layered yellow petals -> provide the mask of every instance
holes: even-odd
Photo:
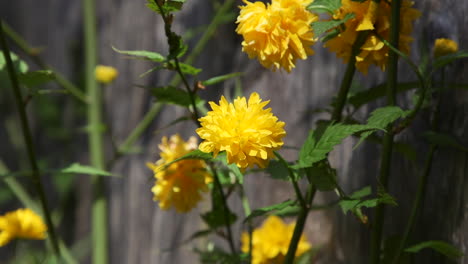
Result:
[[[195,130],[204,141],[200,144],[199,149],[204,152],[209,153],[213,152],[214,156],[224,150],[227,154],[227,160],[229,164],[234,163],[243,170],[256,164],[263,169],[267,166],[269,161],[274,155],[273,151],[278,150],[283,144],[282,138],[286,135],[284,128],[285,123],[277,120],[279,119],[271,113],[271,108],[263,109],[270,101],[262,101],[260,97],[257,93],[252,93],[248,101],[244,97],[235,99],[233,103],[229,103],[223,96],[219,102],[219,105],[213,102],[209,103],[212,109],[206,116],[199,119],[202,127]]]
[[[47,227],[44,223],[41,217],[31,210],[32,209],[19,209],[15,211],[6,213],[6,214],[0,217],[0,247],[5,245],[15,238],[40,240],[46,238]]]
[[[295,225],[294,223],[290,224],[285,224],[282,219],[276,216],[269,216],[260,228],[254,230],[252,234],[252,264],[261,264],[282,263],[289,247],[289,243],[292,237]],[[296,257],[301,255],[310,249],[311,249],[311,244],[307,242],[306,238],[303,234],[299,241],[296,253]],[[249,252],[249,233],[242,233],[242,252]]]
[[[389,49],[377,36],[377,34],[388,41],[390,33],[390,19],[391,7],[387,1],[381,1],[377,3],[371,0],[368,0],[361,3],[350,0],[343,0],[341,8],[332,16],[336,19],[343,19],[348,13],[352,13],[356,16],[345,23],[345,30],[341,32],[338,36],[328,41],[325,46],[337,54],[338,57],[343,58],[345,62],[349,61],[351,54],[353,45],[360,31],[371,30],[370,34],[361,48],[361,52],[356,55],[356,68],[364,74],[368,73],[368,69],[371,64],[376,65],[384,71],[387,63]],[[414,39],[410,36],[413,29],[412,22],[420,16],[420,12],[412,7],[414,2],[403,0],[400,13],[400,31],[399,48],[404,54],[409,54],[410,48],[410,44]]]
[[[95,69],[95,77],[98,82],[106,84],[110,83],[118,76],[118,72],[115,68],[110,66],[98,65]]]
[[[247,53],[250,58],[257,58],[263,66],[274,71],[283,67],[289,73],[295,66],[296,59],[305,59],[314,52],[310,47],[315,43],[315,38],[311,29],[310,24],[319,19],[316,15],[311,13],[306,10],[306,6],[311,1],[299,0],[272,0],[272,3],[266,5],[262,2],[251,2],[244,0],[245,6],[240,6],[240,14],[237,19],[238,26],[236,32],[244,37],[244,41],[242,43],[243,51]]]
[[[207,172],[204,160],[192,160],[190,159],[178,161],[167,166],[167,164],[181,157],[197,148],[197,141],[195,137],[191,137],[186,143],[179,135],[174,135],[168,141],[167,137],[162,137],[162,142],[159,146],[160,150],[160,159],[155,163],[147,163],[148,167],[153,170],[156,180],[154,187],[151,189],[154,194],[153,200],[158,201],[160,208],[166,210],[173,207],[179,212],[189,212],[202,198],[201,193],[208,191],[208,185],[212,180],[211,175]]]
[[[435,58],[455,53],[458,51],[458,44],[454,41],[450,39],[442,38],[440,38],[435,40],[434,49],[433,53]]]

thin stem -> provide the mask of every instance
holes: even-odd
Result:
[[[220,183],[219,177],[214,166],[210,164],[212,172],[213,172],[215,189],[216,188],[217,188],[219,192],[222,201],[223,207],[224,216],[224,220],[226,224],[227,238],[231,253],[235,254],[236,252],[234,244],[233,239],[232,231],[230,225],[230,221],[229,212],[226,199],[221,182]]]
[[[85,71],[87,94],[89,102],[87,115],[89,127],[89,135],[88,139],[91,164],[98,169],[105,169],[103,146],[103,139],[100,127],[102,123],[102,92],[95,79],[94,74],[94,70],[97,64],[97,52],[95,2],[94,0],[84,0],[83,3],[85,48]],[[93,175],[91,179],[93,190],[92,219],[93,253],[92,257],[93,263],[108,264],[107,217],[107,203],[105,194],[103,178]]]
[[[4,31],[7,36],[22,50],[28,55],[32,58],[33,62],[43,69],[52,71],[54,75],[54,80],[66,90],[71,94],[84,103],[87,103],[86,97],[84,93],[77,87],[56,70],[51,67],[45,63],[39,55],[39,49],[32,47],[18,34],[10,27],[4,23]]]
[[[336,122],[341,122],[342,112],[347,100],[347,96],[352,83],[352,82],[356,68],[355,64],[356,62],[356,55],[358,55],[360,51],[360,48],[364,43],[367,38],[369,31],[361,31],[358,35],[354,43],[352,48],[352,52],[344,75],[341,84],[337,97],[335,106],[332,115],[331,119]]]
[[[306,208],[307,206],[307,204],[303,197],[303,196],[297,183],[297,181],[292,170],[291,169],[289,165],[286,161],[279,153],[275,151],[274,153],[275,155],[280,161],[288,170],[288,174],[291,181],[293,185],[294,189],[296,193],[297,198],[299,201],[301,205],[301,207]]]
[[[33,171],[32,178],[36,191],[39,196],[40,201],[48,229],[49,234],[54,252],[58,259],[60,259],[60,250],[57,238],[51,217],[51,214],[48,206],[43,184],[40,175],[35,154],[33,142],[31,134],[21,91],[14,66],[10,56],[10,52],[4,36],[3,27],[3,21],[0,19],[0,42],[5,60],[6,60],[7,68],[17,107],[19,113],[23,136],[27,151],[28,158]]]
[[[251,263],[252,259],[253,241],[253,226],[250,218],[247,222],[248,235],[249,239],[247,263]],[[249,201],[246,195],[244,190],[243,185],[239,184],[240,192],[240,196],[243,208],[244,208],[244,213],[246,217],[250,215],[251,214],[251,210]]]
[[[299,213],[295,226],[289,247],[286,255],[284,261],[285,264],[293,264],[299,242],[303,232],[310,208],[312,204],[314,197],[316,193],[316,189],[313,184],[309,184],[309,188],[306,197],[307,207],[301,207],[301,211]]]
[[[385,206],[381,204],[376,208],[371,237],[370,258],[370,264],[376,264],[380,263],[381,244],[384,221],[385,213]],[[394,135],[392,129],[392,123],[387,127],[389,132],[384,135],[381,164],[379,177],[379,181],[383,188],[387,189],[391,166],[393,143],[393,139]],[[396,86],[398,78],[398,54],[392,50],[390,50],[388,63],[387,88],[387,105],[395,105],[396,101],[395,97],[396,91]],[[391,4],[391,21],[390,44],[397,49],[398,49],[400,23],[400,14],[401,0],[393,0]]]

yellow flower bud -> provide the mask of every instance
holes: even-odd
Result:
[[[455,53],[458,51],[458,44],[454,41],[450,39],[442,38],[440,38],[435,40],[434,49],[434,57],[436,58],[450,54]]]
[[[95,77],[98,82],[102,83],[107,84],[111,82],[118,76],[118,72],[115,68],[110,66],[98,65],[95,69]]]

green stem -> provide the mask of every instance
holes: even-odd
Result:
[[[39,55],[39,49],[31,47],[25,40],[10,27],[4,23],[4,31],[7,36],[22,50],[28,55],[32,58],[33,62],[43,69],[52,71],[54,75],[54,80],[60,85],[67,91],[78,99],[84,103],[87,103],[86,97],[84,93],[77,87],[56,70],[51,67],[45,63]]]
[[[331,120],[336,122],[340,122],[342,117],[342,112],[347,100],[348,93],[351,86],[354,75],[356,68],[355,63],[356,65],[356,56],[359,54],[361,46],[363,45],[369,33],[368,31],[360,31],[354,43],[352,48],[352,52],[344,75],[341,84],[337,97],[335,106],[332,115]]]
[[[24,139],[27,151],[28,158],[33,171],[32,178],[36,191],[39,196],[40,201],[48,229],[49,234],[54,252],[58,259],[60,259],[60,250],[57,237],[55,233],[55,230],[52,222],[51,215],[47,202],[42,181],[40,175],[35,154],[34,147],[28,121],[26,111],[14,66],[10,56],[10,52],[5,39],[3,31],[3,21],[0,19],[0,42],[6,62],[7,68],[19,114]]]
[[[303,232],[310,208],[312,204],[314,197],[316,193],[316,189],[313,184],[309,184],[309,188],[306,197],[307,207],[302,207],[297,219],[289,247],[286,255],[284,261],[285,264],[293,264],[299,242]]]
[[[247,263],[251,263],[252,259],[253,241],[253,227],[251,219],[250,218],[247,222],[247,226],[249,238],[248,253]],[[240,196],[245,215],[246,217],[250,215],[251,214],[251,210],[249,201],[246,195],[244,190],[243,185],[239,184],[240,190]]]
[[[299,187],[297,183],[297,181],[292,170],[291,169],[289,165],[286,161],[279,153],[275,151],[274,153],[275,155],[280,161],[288,170],[289,177],[293,185],[294,189],[296,193],[297,198],[303,208],[307,208],[307,204],[303,197]]]
[[[88,139],[91,165],[99,169],[105,169],[102,130],[102,91],[95,80],[94,71],[97,64],[97,52],[95,2],[94,0],[84,0],[83,3],[85,48],[85,71],[87,95],[89,101],[87,114],[89,127],[89,137]],[[105,195],[103,178],[93,175],[91,179],[93,190],[92,219],[93,253],[92,257],[93,263],[104,264],[108,262],[107,219],[107,203]]]
[[[224,218],[224,220],[226,224],[227,238],[230,249],[232,254],[235,254],[236,252],[233,240],[232,229],[231,231],[230,222],[229,211],[226,199],[221,182],[220,181],[218,175],[214,166],[210,164],[212,172],[213,172],[214,180],[214,185],[216,189],[218,189],[222,202],[223,206]]]
[[[385,213],[385,206],[381,204],[376,208],[371,237],[370,256],[370,264],[376,264],[380,263],[381,245],[384,221]],[[387,127],[389,132],[384,135],[381,164],[379,177],[379,181],[383,188],[387,191],[391,165],[394,134],[392,130],[392,123]],[[387,105],[391,106],[396,104],[396,99],[395,99],[398,76],[398,54],[390,49],[389,54],[387,78]],[[398,50],[400,22],[400,14],[401,0],[393,0],[391,4],[391,21],[390,44]]]

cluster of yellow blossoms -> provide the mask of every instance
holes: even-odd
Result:
[[[179,135],[173,135],[169,140],[164,136],[159,147],[161,151],[159,160],[155,163],[147,163],[148,167],[153,170],[156,182],[152,190],[154,194],[154,200],[159,202],[160,209],[169,209],[173,206],[179,212],[186,212],[192,209],[200,201],[202,197],[200,192],[205,192],[209,189],[207,184],[212,181],[212,177],[207,171],[205,162],[201,160],[188,159],[175,162],[167,166],[167,164],[175,160],[196,149],[198,145],[195,137],[191,137],[186,143]]]
[[[233,103],[229,103],[223,96],[219,102],[219,105],[213,102],[209,103],[212,109],[206,116],[199,119],[201,123],[201,127],[196,130],[197,134],[204,140],[199,147],[200,150],[207,153],[211,153],[215,156],[222,151],[226,151],[228,163],[234,163],[243,170],[256,164],[261,168],[265,168],[270,160],[274,155],[273,151],[278,150],[283,144],[282,138],[286,135],[284,128],[285,123],[277,120],[279,119],[271,113],[271,108],[263,109],[270,101],[262,101],[258,93],[252,93],[247,101],[245,97],[235,99]]]
[[[47,228],[40,216],[30,209],[18,209],[18,210],[6,213],[0,217],[0,247],[5,245],[15,238],[24,239],[31,239],[40,240],[46,238],[46,234]]]
[[[263,224],[261,228],[255,229],[252,234],[252,264],[266,264],[283,263],[284,258],[288,250],[289,244],[293,234],[295,223],[285,224],[282,219],[276,216],[269,216]],[[296,253],[296,257],[301,255],[311,249],[311,244],[307,242],[306,236],[302,235],[299,241]],[[249,252],[249,242],[250,238],[248,233],[242,233],[242,252]]]
[[[244,0],[245,6],[241,6],[240,14],[237,20],[238,25],[236,32],[242,35],[244,39],[242,43],[243,49],[251,58],[257,58],[264,67],[275,70],[282,67],[289,73],[295,66],[296,59],[306,59],[308,55],[312,55],[314,51],[310,48],[315,42],[314,36],[310,26],[311,23],[318,20],[317,15],[313,14],[305,9],[310,0],[272,0],[272,3],[266,5],[262,2],[258,1],[254,3]]]
[[[356,55],[356,68],[363,73],[367,73],[369,67],[372,63],[384,70],[387,62],[389,49],[378,37],[376,34],[385,39],[389,40],[390,30],[390,15],[391,7],[388,1],[381,1],[377,3],[371,0],[360,2],[349,0],[342,0],[342,7],[334,14],[333,18],[338,19],[343,19],[348,13],[354,13],[355,17],[348,20],[345,24],[345,30],[336,37],[328,41],[325,46],[335,53],[347,63],[350,59],[352,47],[360,31],[368,30],[372,30],[361,48],[361,52]],[[413,21],[420,16],[420,12],[412,7],[413,2],[407,0],[403,0],[401,9],[399,48],[403,53],[408,54],[410,49],[410,43],[414,40],[411,36]]]

